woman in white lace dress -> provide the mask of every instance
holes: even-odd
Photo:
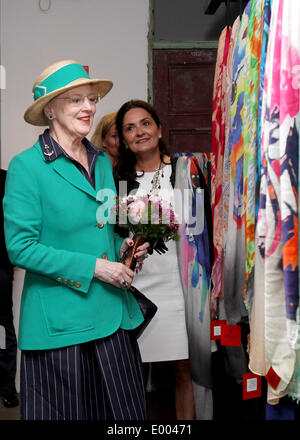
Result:
[[[154,252],[144,263],[142,269],[135,277],[134,285],[151,299],[158,307],[158,312],[138,340],[143,362],[148,363],[166,361],[171,361],[174,366],[176,380],[175,401],[177,419],[195,419],[195,414],[193,390],[189,364],[188,341],[185,317],[185,305],[176,250],[176,245],[175,241],[168,241],[167,246],[169,251],[161,253]],[[119,157],[115,170],[116,181],[126,181],[128,193],[133,190],[137,194],[156,194],[169,201],[173,199],[175,175],[175,162],[170,156],[162,139],[161,124],[154,108],[145,101],[135,100],[124,104],[119,111],[117,117],[117,126],[120,143],[119,150]]]

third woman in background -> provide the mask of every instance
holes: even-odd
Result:
[[[118,152],[119,145],[119,141],[118,134],[116,128],[116,117],[117,113],[113,112],[106,115],[102,117],[97,126],[91,139],[91,143],[95,146],[99,148],[103,148],[114,166]]]

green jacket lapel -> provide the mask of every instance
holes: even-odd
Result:
[[[79,189],[87,193],[94,198],[96,197],[96,192],[92,186],[78,169],[72,162],[62,155],[55,160],[53,164],[54,170],[70,183]]]
[[[94,198],[96,197],[96,192],[87,180],[72,162],[65,157],[66,156],[60,155],[52,164],[54,170],[59,174],[66,180],[79,189],[87,193]],[[42,159],[45,160],[44,155],[43,155],[39,141],[37,141],[34,146],[38,150],[41,155]]]

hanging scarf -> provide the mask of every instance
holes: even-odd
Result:
[[[259,375],[266,375],[265,352],[265,336],[264,327],[265,323],[264,290],[264,249],[266,228],[265,221],[265,209],[267,186],[267,172],[266,161],[263,148],[261,150],[261,118],[263,103],[263,89],[265,70],[265,65],[270,23],[272,2],[269,0],[265,0],[263,16],[263,38],[261,52],[260,77],[260,84],[258,102],[257,139],[257,172],[260,177],[258,180],[259,186],[259,206],[256,225],[255,252],[254,292],[253,302],[251,310],[250,321],[249,367],[252,372]]]
[[[288,394],[299,401],[300,397],[300,347],[299,324],[299,241],[298,221],[299,203],[298,197],[299,169],[299,139],[300,117],[300,97],[299,92],[300,82],[299,77],[300,55],[300,2],[293,0],[283,4],[282,36],[280,80],[280,149],[281,161],[280,165],[281,181],[281,208],[283,251],[283,262],[284,282],[286,294],[286,309],[288,337],[291,345],[295,350],[296,356],[296,362],[294,374],[287,389]]]
[[[223,165],[222,199],[223,204],[221,213],[220,214],[223,218],[222,225],[223,229],[222,233],[223,237],[223,246],[222,251],[219,256],[219,261],[214,262],[216,266],[215,273],[220,279],[221,296],[224,297],[224,249],[226,248],[228,229],[229,203],[230,191],[230,175],[231,171],[229,153],[229,138],[231,119],[231,101],[233,81],[233,59],[238,41],[238,35],[240,27],[240,17],[237,17],[232,27],[230,46],[227,61],[227,84],[225,102],[226,115],[225,124],[225,143]],[[219,267],[219,271],[217,271],[217,264]]]
[[[298,326],[296,322],[297,309],[299,305],[298,262],[298,160],[299,138],[299,127],[297,118],[299,117],[299,85],[295,74],[300,65],[300,34],[299,29],[300,19],[296,12],[300,11],[298,3],[291,1],[283,5],[282,38],[280,75],[277,79],[280,85],[280,158],[281,213],[283,248],[283,262],[284,280],[286,295],[286,311],[288,322],[288,332],[292,345],[297,338]]]
[[[209,295],[211,266],[210,246],[207,219],[205,212],[205,194],[207,190],[204,178],[194,155],[178,157],[176,168],[175,189],[180,189],[182,193],[188,189],[189,197],[188,207],[189,211],[189,218],[194,220],[189,224],[188,220],[181,224],[179,232],[181,238],[177,243],[177,248],[180,270],[185,301],[186,319],[188,333],[190,366],[192,378],[195,383],[210,388],[211,386],[211,357]],[[195,222],[203,227],[195,229]],[[202,192],[201,188],[206,188]]]
[[[243,163],[244,159],[243,154],[242,119],[243,115],[244,97],[245,56],[246,42],[246,34],[250,5],[249,1],[244,11],[242,18],[233,60],[233,75],[231,115],[231,123],[230,127],[228,151],[230,163],[229,215],[228,216],[228,233],[226,243],[224,250],[224,302],[227,321],[232,324],[236,324],[244,320],[247,316],[247,312],[244,305],[242,295],[245,273],[245,260],[243,216],[244,216],[243,183]]]
[[[280,148],[280,123],[281,119],[280,82],[280,76],[282,37],[283,0],[274,0],[273,4],[265,70],[265,78],[262,117],[262,146],[264,150],[266,165],[266,180],[267,186],[265,208],[265,236],[264,245],[265,267],[265,335],[266,367],[267,373],[274,372],[280,380],[276,387],[268,385],[268,402],[276,402],[284,394],[293,374],[295,362],[295,353],[288,341],[287,332],[284,280],[282,261],[283,248],[281,210],[280,165],[281,161]]]
[[[212,272],[211,312],[215,316],[217,312],[217,299],[221,294],[223,284],[221,274],[223,274],[223,257],[223,220],[222,211],[223,207],[222,198],[223,168],[223,160],[225,144],[226,117],[227,113],[225,96],[227,89],[227,60],[229,51],[231,34],[231,28],[226,26],[221,33],[218,48],[214,82],[213,102],[212,123],[212,181],[211,185],[212,191],[212,204],[213,226],[214,248],[215,261]]]
[[[245,253],[245,282],[243,295],[246,307],[250,312],[253,296],[254,265],[255,223],[256,199],[256,184],[257,180],[256,171],[257,143],[257,130],[258,98],[261,50],[262,43],[263,13],[264,0],[258,0],[255,2],[251,2],[247,32],[245,58],[247,62],[244,78],[245,82],[244,84],[245,94],[244,99],[243,120],[242,135],[243,139],[244,159],[243,168],[244,183],[243,187],[244,191]]]
[[[261,117],[262,103],[263,91],[265,72],[265,66],[268,40],[269,36],[269,31],[271,15],[272,4],[272,0],[264,0],[263,23],[263,30],[262,45],[260,61],[260,77],[259,81],[258,104],[257,127],[257,174],[260,178],[261,172]]]

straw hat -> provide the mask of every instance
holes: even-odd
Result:
[[[46,104],[52,100],[56,96],[76,87],[90,84],[94,86],[97,94],[102,98],[110,91],[113,85],[112,81],[105,79],[91,79],[83,66],[75,60],[64,60],[53,64],[43,71],[34,84],[32,89],[34,101],[25,112],[24,117],[25,121],[33,125],[42,126],[48,125],[48,121],[44,114],[43,110]]]

